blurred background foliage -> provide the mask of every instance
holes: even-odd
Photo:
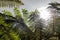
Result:
[[[43,21],[44,19],[42,19],[41,18],[39,19],[40,16],[38,15],[39,13],[37,9],[33,11],[30,12],[27,10],[26,9],[19,10],[19,8],[17,7],[17,5],[19,6],[20,4],[24,4],[21,2],[21,0],[4,0],[2,1],[2,0],[0,0],[0,2],[1,4],[0,5],[1,7],[5,7],[7,5],[9,7],[13,5],[14,6],[13,12],[14,12],[14,16],[13,13],[7,10],[3,10],[2,13],[0,13],[0,40],[50,40],[50,38],[53,38],[53,39],[51,39],[51,40],[54,40],[54,38],[53,37],[58,37],[58,39],[55,39],[55,40],[60,40],[60,16],[58,16],[53,14],[52,18],[54,19],[51,22],[49,22],[47,28],[46,29],[44,24],[44,21]],[[59,14],[60,15],[60,4],[59,3],[49,3],[50,6],[48,8],[53,8],[57,10],[56,12],[57,12],[57,14]],[[12,5],[10,3],[8,3],[8,1],[10,2],[12,2]],[[16,2],[19,3],[19,5],[18,4],[16,4]],[[9,4],[7,5],[7,3]],[[5,4],[6,3],[6,5]],[[44,28],[45,28],[45,29]]]

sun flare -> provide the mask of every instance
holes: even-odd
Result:
[[[38,11],[40,12],[40,18],[47,20],[50,19],[51,15],[47,8],[46,7],[42,7],[41,9],[40,7]]]

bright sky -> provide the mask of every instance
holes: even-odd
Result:
[[[37,10],[40,12],[40,18],[42,18],[46,20],[50,19],[51,15],[49,9],[46,8],[49,6],[44,6],[46,7],[42,7]]]
[[[60,0],[22,0],[24,4],[25,5],[19,8],[25,8],[29,10],[30,11],[38,8],[43,7],[47,5],[49,4],[47,3],[54,2],[60,2]]]

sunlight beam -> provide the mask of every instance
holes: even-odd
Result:
[[[39,17],[45,20],[46,20],[50,19],[51,15],[47,8],[48,7],[41,7],[43,8],[39,8],[38,11],[41,13],[39,15],[41,16]]]

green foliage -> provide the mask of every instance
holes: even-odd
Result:
[[[6,15],[12,16],[12,13],[6,10],[1,11]]]
[[[18,8],[16,7],[15,6],[14,11],[16,18],[20,18],[22,15]]]
[[[28,21],[29,13],[26,9],[22,9],[23,17],[24,21],[28,26],[29,22]]]
[[[0,15],[0,40],[21,40],[21,38],[24,38],[26,40],[26,39],[28,40],[28,39],[30,39],[30,37],[31,37],[31,39],[34,39],[33,37],[30,36],[31,35],[35,37],[35,40],[40,40],[40,38],[42,38],[43,36],[46,36],[45,38],[47,37],[48,34],[48,37],[49,37],[52,30],[52,26],[53,26],[52,24],[53,24],[52,22],[51,25],[50,24],[47,26],[46,30],[43,30],[43,26],[44,26],[43,23],[41,23],[42,21],[38,19],[39,16],[37,14],[39,13],[38,10],[36,10],[32,12],[29,12],[26,9],[22,9],[22,13],[23,13],[23,18],[21,13],[20,10],[17,7],[14,8],[14,14],[15,14],[15,17],[16,19],[22,18],[23,19],[25,24],[29,25],[29,28],[33,31],[32,33],[34,32],[34,34],[33,35],[31,34],[28,35],[27,33],[26,35],[22,35],[23,37],[20,38],[20,34],[18,30],[16,30],[16,28],[13,27],[14,22],[7,22],[7,21],[5,21],[6,18],[1,15]],[[57,21],[54,21],[54,26],[56,31],[60,33],[60,18],[57,18],[57,19],[53,19]],[[4,10],[2,11],[4,15],[5,14],[5,15],[12,16],[13,17],[12,13],[6,10]],[[7,19],[12,20],[13,18],[7,17]],[[57,5],[57,4],[53,4],[53,3],[51,5]],[[59,3],[58,5],[60,5]],[[30,21],[28,19],[30,19]],[[29,30],[27,30],[28,32]],[[59,8],[58,8],[60,10]],[[24,33],[22,32],[24,34]],[[13,1],[13,0],[12,0]],[[37,20],[36,19],[37,19]],[[22,23],[23,24],[23,23]],[[24,26],[24,25],[23,25]],[[19,26],[20,27],[20,26]],[[26,30],[26,29],[25,29]]]
[[[58,19],[54,19],[57,21],[54,22],[55,26],[56,30],[55,28],[56,32],[60,33],[60,17],[56,18]]]
[[[4,23],[4,19],[1,15],[0,18],[0,25]]]
[[[1,14],[0,16],[0,20],[1,18],[0,23],[0,40],[20,40],[21,38],[20,37],[20,33],[18,32],[19,31],[14,28],[13,27],[14,22],[13,24],[13,22],[9,22],[5,21],[5,16],[4,18]],[[4,10],[5,11],[2,11],[5,15],[12,16],[12,13],[8,11]],[[12,18],[6,17],[10,20],[12,20]],[[16,12],[20,13],[17,11],[16,11]],[[17,15],[17,14],[16,13],[16,15]]]
[[[10,32],[10,34],[13,39],[14,40],[20,40],[20,36],[18,32],[16,31],[15,33],[12,29]]]
[[[0,7],[15,7],[15,6],[19,7],[20,5],[24,5],[24,3],[20,0],[0,0]]]
[[[26,12],[29,12],[25,9],[22,9],[23,14],[29,14]]]

